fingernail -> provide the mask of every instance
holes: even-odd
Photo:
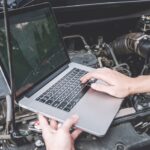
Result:
[[[39,119],[39,115],[37,113],[36,118],[37,119]]]
[[[91,83],[91,88],[94,88],[96,84],[94,82],[92,85]]]
[[[39,112],[37,115],[38,120],[41,116],[42,116]]]
[[[73,119],[78,120],[79,118],[79,116],[75,114],[75,115],[72,116]]]
[[[85,83],[85,81],[83,80],[81,80],[81,83]]]
[[[62,127],[62,123],[59,123],[58,126],[58,128],[61,128]]]
[[[80,78],[80,82],[84,81],[82,80],[84,79]]]

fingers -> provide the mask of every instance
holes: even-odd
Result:
[[[73,116],[65,121],[62,127],[64,129],[69,132],[70,128],[77,123],[77,122],[79,118],[77,115],[73,115]]]
[[[48,122],[46,118],[40,114],[38,116],[40,124],[40,127],[43,129],[48,126],[49,126]]]
[[[118,89],[114,86],[108,85],[103,85],[94,83],[94,84],[91,85],[91,88],[97,91],[106,93],[112,96],[119,98],[123,98],[126,96],[123,96],[118,93]]]
[[[89,80],[93,78],[98,79],[104,80],[104,81],[108,82],[112,81],[110,79],[110,75],[112,71],[111,69],[105,68],[100,68],[102,69],[98,69],[92,72],[88,73],[81,78],[80,81],[83,83],[85,83]]]
[[[43,138],[46,139],[48,135],[48,132],[49,134],[51,130],[52,130],[48,123],[47,119],[43,116],[39,114],[39,118],[40,126],[42,130]]]
[[[73,134],[71,134],[73,139],[76,140],[78,136],[82,133],[82,130],[78,129],[76,129],[76,130],[71,133]]]
[[[62,123],[59,123],[58,125],[58,129],[62,127]]]
[[[91,88],[95,90],[100,92],[104,92],[108,94],[112,95],[111,92],[112,94],[111,89],[113,89],[111,85],[106,85],[93,83],[91,86]]]
[[[55,120],[51,119],[50,122],[51,129],[52,128],[55,130],[57,130],[58,126],[57,122]]]
[[[39,113],[39,118],[40,126],[42,130],[43,135],[45,135],[50,132],[53,132],[51,133],[55,132],[55,131],[57,128],[57,122],[55,120],[51,120],[50,122],[50,126],[46,118],[40,114]]]
[[[52,132],[53,132],[59,128],[57,122],[55,120],[51,120],[50,122],[50,126],[48,123],[47,119],[43,116],[39,114],[39,120],[40,124],[43,134],[47,134],[46,133],[51,131]],[[61,127],[65,130],[69,132],[71,127],[76,124],[79,118],[77,115],[73,115],[71,118],[67,119]],[[77,133],[75,132],[77,135],[81,132],[77,131]]]
[[[92,78],[94,78],[98,79],[99,78],[99,74],[98,74],[94,72],[89,72],[91,73],[88,73],[81,78],[80,81],[83,83],[85,83]]]

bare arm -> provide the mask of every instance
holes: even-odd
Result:
[[[134,78],[133,79],[133,84],[131,86],[131,94],[142,93],[150,92],[150,75],[145,75],[141,76],[138,77]]]

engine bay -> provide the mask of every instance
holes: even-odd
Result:
[[[132,3],[124,1],[125,5],[118,1],[117,4],[99,3],[86,3],[82,4],[78,1],[57,2],[52,1],[52,5],[58,22],[58,26],[61,30],[63,39],[71,60],[73,62],[96,68],[107,67],[118,71],[130,77],[136,77],[142,75],[149,75],[150,73],[150,8],[149,10],[150,2],[135,3],[136,1]],[[137,94],[126,97],[106,136],[101,138],[91,135],[87,133],[83,133],[76,142],[76,149],[79,150],[104,150],[146,150],[150,149],[150,93],[144,93],[142,94]],[[42,136],[39,130],[39,125],[36,114],[23,109],[16,104],[15,109],[15,119],[17,131],[13,133],[11,131],[11,127],[8,127],[6,122],[7,108],[5,100],[1,100],[0,103],[0,150],[9,149],[27,149],[27,148],[36,150],[40,149],[44,149],[44,143],[42,139]],[[19,2],[10,6],[16,7],[16,5],[23,6],[34,4],[35,2],[28,1],[28,3],[23,3]],[[8,133],[11,133],[10,137]]]

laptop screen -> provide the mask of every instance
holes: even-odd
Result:
[[[43,8],[25,10],[21,12],[11,15],[10,20],[10,25],[12,45],[13,55],[13,63],[15,83],[15,87],[18,94],[19,95],[35,85],[51,74],[66,63],[68,60],[68,56],[66,53],[55,22],[55,19],[49,7],[48,6]],[[0,20],[0,58],[5,69],[8,74],[8,65],[6,47],[5,33],[3,20]]]

